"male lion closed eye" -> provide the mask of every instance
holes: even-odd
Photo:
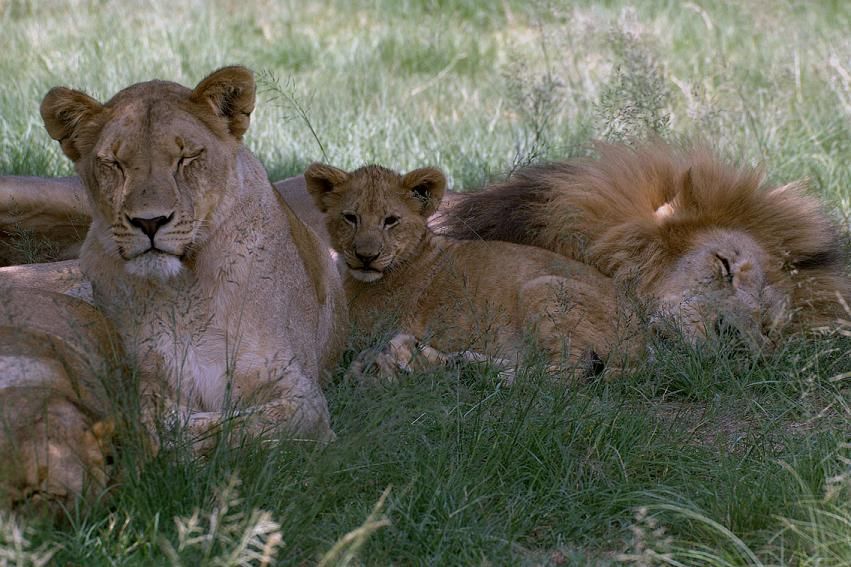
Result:
[[[437,210],[447,182],[441,171],[431,168],[418,169],[403,175],[379,166],[366,166],[349,173],[326,165],[312,164],[304,175],[319,208],[326,214],[327,228],[344,268],[344,283],[354,324],[362,330],[373,331],[390,317],[395,337],[376,363],[384,375],[407,369],[417,362],[443,363],[449,354],[484,355],[513,363],[524,349],[524,340],[530,333],[547,354],[553,368],[566,361],[583,373],[595,372],[619,350],[631,350],[620,341],[627,338],[612,281],[590,267],[541,249],[499,242],[463,242],[438,236],[427,227],[427,219]]]
[[[665,334],[674,328],[693,343],[735,334],[755,350],[785,334],[836,323],[843,311],[837,297],[851,298],[851,287],[838,231],[818,201],[799,182],[775,188],[765,183],[760,170],[730,167],[705,150],[683,150],[661,144],[649,144],[633,148],[623,145],[598,144],[599,157],[525,167],[508,179],[478,193],[460,196],[458,204],[444,216],[444,229],[455,238],[506,241],[541,247],[594,266],[645,302],[656,329]]]
[[[244,67],[227,67],[210,74],[193,89],[158,80],[131,85],[103,104],[81,92],[57,86],[42,101],[41,112],[47,130],[74,163],[88,198],[93,220],[80,254],[80,268],[92,283],[95,302],[115,325],[141,374],[143,409],[149,421],[166,413],[202,430],[215,423],[220,411],[234,408],[250,417],[251,430],[282,429],[292,435],[326,439],[332,436],[326,402],[320,387],[321,373],[336,359],[346,329],[345,306],[338,274],[315,234],[300,222],[273,189],[261,164],[241,142],[254,108],[255,86],[252,73]]]

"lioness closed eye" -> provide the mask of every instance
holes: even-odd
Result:
[[[443,362],[449,353],[478,353],[513,362],[521,352],[529,333],[546,352],[554,368],[566,361],[583,373],[599,370],[600,362],[610,360],[625,336],[612,281],[590,267],[541,249],[502,242],[459,241],[433,234],[426,221],[437,210],[447,183],[441,171],[431,168],[418,169],[403,175],[373,164],[349,173],[327,165],[312,164],[305,173],[308,188],[326,218],[328,232],[344,266],[344,283],[353,322],[362,330],[372,331],[390,318],[396,336],[377,364],[385,373],[410,367],[417,345],[427,344],[427,362]]]

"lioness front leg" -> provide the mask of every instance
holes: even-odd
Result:
[[[282,368],[278,365],[276,370],[248,389],[238,386],[234,387],[234,394],[239,401],[238,410],[233,414],[237,419],[232,430],[237,434],[246,434],[252,437],[275,439],[281,438],[325,442],[333,441],[336,437],[331,428],[327,402],[318,382],[295,361],[291,361]]]
[[[216,446],[223,430],[227,429],[235,434],[261,438],[275,436],[284,430],[290,439],[309,439],[325,442],[333,441],[336,437],[331,428],[327,407],[324,403],[311,402],[297,397],[288,397],[266,403],[227,411],[198,411],[181,404],[173,404],[167,412],[150,407],[143,413],[143,420],[153,456],[162,448],[172,448],[172,442],[164,442],[163,431],[179,432],[178,440],[183,438],[187,441],[193,455],[202,456],[209,454]]]
[[[161,449],[172,449],[186,441],[193,455],[198,456],[209,454],[216,444],[222,425],[239,417],[239,411],[204,411],[185,403],[162,378],[147,377],[142,379],[141,390],[141,417],[143,441],[151,456],[156,456]]]
[[[170,449],[175,446],[175,438],[170,434],[181,432],[189,442],[192,454],[198,456],[209,453],[214,447],[219,428],[229,415],[219,411],[197,411],[184,404],[179,403],[166,388],[148,389],[142,393],[141,408],[141,417],[143,442],[151,456],[156,456],[162,448]]]

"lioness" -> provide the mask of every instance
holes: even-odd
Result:
[[[553,368],[566,360],[582,373],[600,370],[600,362],[609,359],[623,337],[613,282],[590,267],[541,249],[498,242],[462,242],[436,235],[427,227],[427,219],[437,210],[447,182],[441,171],[431,168],[418,169],[403,175],[379,166],[365,166],[350,173],[324,164],[312,164],[305,173],[306,185],[326,217],[328,233],[345,269],[344,283],[353,322],[362,330],[373,331],[391,314],[396,335],[378,361],[379,371],[390,376],[398,369],[407,370],[414,361],[415,347],[426,347],[423,353],[431,363],[442,363],[453,353],[477,353],[513,364],[524,349],[524,340],[529,332],[548,355]]]
[[[75,498],[82,496],[96,498],[102,493],[110,476],[113,423],[104,385],[116,378],[121,357],[118,341],[106,319],[93,307],[80,300],[56,293],[23,288],[17,289],[3,287],[0,299],[0,456],[0,508],[43,507],[54,513],[72,505]]]
[[[838,229],[817,199],[807,193],[803,182],[777,187],[767,184],[760,169],[729,166],[705,149],[680,149],[656,142],[632,147],[620,144],[597,144],[599,156],[526,167],[514,173],[508,180],[464,197],[445,217],[443,229],[456,238],[505,241],[542,247],[594,266],[640,298],[651,314],[653,329],[664,337],[676,332],[692,342],[701,343],[736,335],[754,350],[771,345],[778,336],[834,324],[843,313],[839,297],[851,298],[851,286]]]
[[[203,430],[225,410],[236,409],[251,416],[250,431],[281,429],[292,435],[326,439],[333,435],[320,382],[323,370],[335,361],[347,329],[345,300],[337,271],[313,232],[300,222],[272,187],[261,164],[241,142],[256,100],[253,73],[244,67],[225,67],[209,75],[192,90],[171,82],[153,81],[128,86],[103,105],[82,92],[59,87],[50,90],[40,108],[46,129],[74,164],[86,191],[93,220],[80,254],[81,271],[92,283],[95,302],[115,325],[141,374],[143,408],[149,425],[165,414]]]

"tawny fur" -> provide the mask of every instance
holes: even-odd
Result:
[[[20,246],[20,241],[33,240],[41,253],[51,259],[60,260],[76,257],[89,225],[90,219],[83,191],[79,188],[79,180],[73,177],[51,178],[40,178],[17,176],[0,176],[0,266],[31,262],[32,248]]]
[[[754,319],[746,324],[763,336],[834,324],[840,311],[837,293],[849,299],[851,290],[838,230],[818,200],[807,193],[803,182],[777,187],[767,184],[761,170],[727,165],[705,149],[680,150],[657,142],[636,147],[598,144],[596,157],[528,167],[516,172],[507,180],[463,197],[444,217],[444,229],[452,236],[465,239],[499,240],[543,247],[593,266],[646,301],[651,312],[680,317],[680,325],[695,327],[690,334],[702,335],[717,318],[693,306],[710,302],[705,290],[711,287],[712,303],[736,296],[727,318]],[[706,280],[713,270],[730,284],[727,289]]]
[[[122,356],[118,341],[106,319],[93,307],[80,300],[56,293],[31,289],[2,287],[0,303],[0,455],[0,508],[19,507],[47,508],[55,514],[72,507],[78,497],[100,498],[113,473],[108,460],[112,452],[110,439],[113,429],[113,415],[107,394],[107,385],[118,377]]]
[[[332,436],[327,407],[320,385],[323,372],[335,363],[347,328],[342,287],[334,265],[316,235],[296,218],[272,187],[260,162],[240,143],[254,106],[254,81],[249,69],[231,66],[212,73],[193,89],[161,80],[129,86],[103,105],[81,92],[56,87],[47,94],[41,108],[46,127],[75,165],[86,191],[92,223],[80,255],[81,272],[92,282],[95,302],[114,323],[141,374],[143,402],[149,424],[165,417],[183,420],[199,430],[216,421],[223,411],[235,410],[252,414],[251,431],[282,430],[289,434],[326,439]],[[143,222],[159,222],[159,229],[148,235]]]
[[[326,216],[328,233],[340,257],[352,322],[367,333],[388,332],[395,337],[385,354],[402,370],[410,365],[411,340],[416,341],[431,361],[446,361],[449,354],[464,353],[463,359],[477,358],[473,352],[515,364],[527,346],[530,335],[548,354],[553,368],[566,361],[581,372],[597,371],[600,359],[616,367],[612,354],[636,353],[635,342],[629,345],[627,322],[620,312],[613,282],[593,268],[541,249],[506,243],[455,240],[434,234],[427,226],[427,220],[437,209],[446,186],[442,172],[428,167],[402,175],[380,166],[367,166],[350,173],[326,165],[314,164],[305,172],[308,187]]]

